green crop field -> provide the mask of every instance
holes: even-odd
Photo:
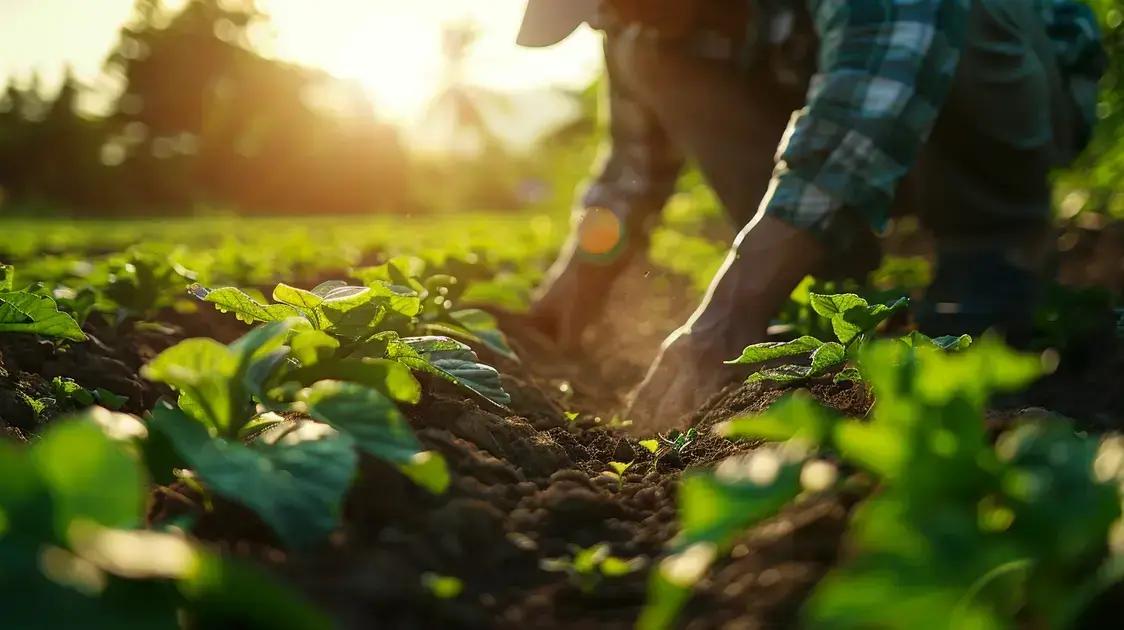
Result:
[[[128,221],[3,221],[0,235],[0,430],[0,600],[9,627],[367,627],[372,624],[430,627],[518,626],[547,614],[568,626],[671,628],[681,619],[831,627],[1003,627],[1016,623],[1049,628],[1096,622],[1121,576],[1121,508],[1124,444],[1109,433],[1124,419],[1117,383],[1112,306],[1088,291],[1060,288],[1042,317],[1035,353],[1014,352],[994,338],[926,338],[908,328],[909,295],[929,274],[923,258],[892,258],[864,285],[802,284],[777,322],[780,337],[729,359],[755,367],[746,383],[700,410],[688,432],[637,435],[619,404],[651,349],[612,364],[630,334],[659,339],[693,303],[723,249],[703,229],[676,222],[674,203],[650,257],[610,302],[618,322],[581,357],[560,355],[518,323],[518,316],[566,232],[564,215],[477,213],[435,217],[132,220]],[[1108,328],[1089,328],[1094,344],[1056,323],[1105,313]]]

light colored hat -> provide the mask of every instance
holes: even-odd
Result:
[[[571,34],[584,22],[593,18],[597,11],[600,0],[529,0],[517,41],[520,46],[535,47],[551,46],[563,40]]]

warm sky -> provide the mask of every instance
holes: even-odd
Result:
[[[435,88],[440,64],[441,24],[465,18],[473,19],[483,31],[468,66],[471,82],[518,92],[552,86],[576,87],[588,83],[601,59],[596,35],[584,30],[559,46],[546,50],[522,50],[512,44],[526,0],[258,0],[259,7],[272,15],[274,56],[324,68],[340,77],[360,79],[367,86],[383,115],[405,123],[416,121]],[[0,84],[11,76],[24,77],[37,68],[47,85],[55,84],[67,63],[81,79],[91,82],[99,75],[102,59],[115,42],[119,26],[128,18],[134,0],[0,0]],[[167,0],[174,5],[184,0]]]

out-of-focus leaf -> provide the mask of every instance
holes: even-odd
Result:
[[[831,428],[838,420],[834,415],[806,393],[797,392],[781,400],[762,413],[747,415],[734,418],[715,427],[715,432],[723,436],[733,438],[753,438],[774,441],[782,441],[797,438],[807,442],[808,446],[819,446],[829,437]]]
[[[68,534],[68,527],[76,520],[87,520],[106,527],[129,528],[138,526],[145,500],[145,482],[138,463],[121,444],[112,440],[95,424],[77,421],[56,422],[31,450],[32,461],[47,485],[52,501],[56,533],[63,541]]]
[[[321,431],[291,431],[283,439],[271,445],[260,440],[248,446],[240,443],[210,436],[204,427],[178,410],[162,406],[154,410],[150,426],[168,437],[180,455],[214,493],[254,510],[290,547],[305,548],[322,542],[338,525],[343,499],[355,474],[357,463],[353,440],[348,436]]]
[[[722,462],[713,473],[698,473],[685,476],[681,484],[679,503],[681,534],[684,546],[699,542],[710,542],[722,548],[747,527],[773,515],[801,492],[800,475],[803,459],[779,448],[763,447],[747,455],[732,457]]]

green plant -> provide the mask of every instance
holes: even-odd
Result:
[[[503,390],[497,370],[480,362],[471,348],[460,342],[443,336],[402,336],[433,329],[419,324],[418,316],[422,311],[422,296],[414,288],[374,281],[368,286],[352,286],[340,281],[324,282],[309,291],[282,284],[277,285],[273,292],[274,303],[263,303],[244,291],[230,287],[209,290],[197,285],[191,289],[197,298],[213,304],[221,311],[233,313],[244,322],[274,322],[297,319],[297,327],[307,333],[293,342],[315,357],[321,373],[353,370],[356,361],[375,359],[391,359],[420,372],[429,373],[461,386],[502,407],[510,403],[510,398]]]
[[[417,402],[421,388],[404,364],[384,359],[368,359],[330,365],[328,370],[316,362],[320,346],[305,338],[300,318],[261,325],[227,347],[211,339],[189,339],[166,350],[142,370],[147,378],[168,384],[179,392],[178,406],[160,405],[152,413],[151,428],[165,439],[174,455],[163,455],[156,474],[166,477],[169,459],[193,470],[209,489],[258,513],[289,546],[307,546],[320,541],[336,526],[342,501],[358,466],[357,449],[391,463],[416,482],[434,492],[443,492],[449,481],[444,461],[436,453],[424,452],[394,402]],[[304,414],[312,419],[286,424],[266,410]]]
[[[22,447],[0,440],[0,590],[7,627],[54,627],[113,628],[126,625],[149,628],[178,628],[181,624],[207,626],[271,627],[301,629],[328,628],[331,623],[300,596],[247,565],[226,560],[176,534],[141,530],[146,502],[146,480],[135,443],[147,434],[145,426],[134,417],[94,408],[84,414],[56,421],[32,445]]]
[[[691,427],[685,432],[674,430],[666,436],[659,436],[659,439],[673,451],[677,453],[681,453],[692,445],[698,437],[698,431],[696,427]]]
[[[87,338],[74,318],[58,309],[58,305],[52,298],[27,291],[13,291],[13,273],[8,266],[0,277],[0,333],[25,333],[65,339],[73,341],[85,341]]]
[[[134,247],[122,254],[112,256],[103,262],[93,281],[93,286],[98,295],[98,308],[105,312],[115,313],[118,321],[131,317],[150,318],[163,308],[169,307],[182,297],[184,289],[194,280],[194,273],[171,261],[170,253],[159,248],[149,248]]]
[[[897,312],[908,306],[908,299],[901,298],[890,304],[871,304],[856,294],[824,295],[811,293],[810,305],[819,316],[828,321],[837,341],[825,342],[808,334],[791,341],[762,343],[748,346],[739,358],[725,362],[730,365],[752,365],[806,355],[810,357],[808,365],[788,364],[764,368],[751,374],[747,379],[748,383],[770,381],[785,384],[794,383],[836,372],[835,381],[862,381],[862,373],[851,364],[878,326]],[[961,350],[972,344],[969,336],[931,338],[915,332],[903,339],[908,345],[931,345],[947,350]]]
[[[625,473],[633,466],[635,462],[629,462],[625,463],[612,461],[614,462],[609,462],[609,469],[602,472],[602,475],[617,482],[618,491],[623,488]]]
[[[606,579],[621,577],[639,570],[643,565],[643,558],[627,560],[611,555],[609,544],[601,543],[588,548],[572,547],[572,556],[540,560],[540,569],[551,572],[565,573],[574,587],[587,594],[593,593]]]
[[[128,398],[99,387],[91,391],[83,387],[71,379],[62,377],[54,377],[50,383],[57,403],[68,403],[81,408],[97,405],[115,411],[119,410],[127,403]]]
[[[1003,434],[994,446],[987,439],[982,416],[991,393],[1020,389],[1043,372],[1037,357],[1018,355],[989,338],[966,352],[951,355],[929,346],[913,347],[891,340],[868,345],[859,358],[877,397],[870,421],[841,419],[804,396],[792,396],[763,414],[734,419],[716,429],[731,437],[789,441],[790,448],[828,450],[879,479],[880,489],[854,512],[846,545],[856,553],[821,583],[804,610],[807,623],[817,627],[896,627],[905,619],[915,627],[1002,627],[1017,618],[1055,628],[1071,622],[1088,594],[1112,527],[1121,514],[1116,474],[1097,473],[1098,441],[1075,433],[1066,421],[1052,417],[1027,422]],[[694,510],[685,498],[681,502],[685,522]]]

